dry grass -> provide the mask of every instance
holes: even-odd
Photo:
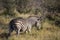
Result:
[[[47,22],[43,23],[43,29],[38,31],[38,29],[37,31],[34,27],[32,30],[32,33],[30,35],[29,33],[23,34],[25,33],[18,35],[20,36],[16,36],[14,31],[13,33],[12,33],[10,37],[8,37],[8,39],[7,38],[7,35],[6,37],[8,29],[7,28],[5,29],[6,26],[2,26],[5,28],[3,29],[0,28],[0,40],[54,40],[60,40],[60,28],[55,26],[56,25],[52,25],[50,24],[46,21]],[[13,19],[11,17],[9,18],[1,16],[0,17],[0,21],[1,23],[8,24],[11,19]],[[25,14],[25,15],[22,14],[16,17],[24,17],[25,18],[29,16],[29,14]],[[0,27],[2,27],[1,24]],[[7,25],[7,27],[8,27],[8,26]]]

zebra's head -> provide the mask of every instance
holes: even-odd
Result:
[[[30,15],[29,20],[31,20],[33,24],[34,24],[37,29],[37,30],[41,28],[41,17],[37,16],[31,16]]]

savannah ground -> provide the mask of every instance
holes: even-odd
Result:
[[[8,25],[11,19],[12,20],[14,18],[18,17],[22,17],[26,18],[31,14],[17,14],[18,16],[15,15],[15,17],[11,17],[7,16],[4,15],[0,16],[0,40],[60,40],[60,27],[57,26],[53,24],[52,25],[48,19],[47,18],[43,24],[43,29],[39,30],[36,30],[36,28],[32,28],[32,33],[30,35],[29,33],[23,34],[25,33],[18,35],[20,36],[16,36],[15,33],[15,31],[12,33],[10,37],[7,37],[7,34],[9,25]]]

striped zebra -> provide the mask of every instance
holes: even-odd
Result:
[[[10,21],[9,26],[9,33],[10,35],[12,31],[15,30],[17,32],[15,33],[19,35],[21,31],[24,32],[28,31],[29,32],[31,33],[32,26],[35,25],[36,28],[39,29],[41,28],[40,23],[41,25],[40,17],[36,16],[29,16],[27,19],[21,18],[22,17],[14,19]]]

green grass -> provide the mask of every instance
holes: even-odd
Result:
[[[60,28],[56,26],[49,23],[50,22],[46,20],[43,24],[43,29],[41,30],[36,30],[36,28],[34,28],[32,29],[32,33],[31,34],[27,33],[23,34],[25,33],[18,35],[20,36],[16,36],[15,33],[15,31],[12,33],[10,37],[8,37],[8,40],[60,40]],[[11,19],[16,18],[14,17],[12,17],[0,16],[0,24],[1,22],[0,27],[0,40],[7,40],[6,35],[8,34],[6,34],[8,31],[8,23],[9,23]],[[29,14],[23,14],[25,15],[22,14],[18,16],[18,14],[16,17],[24,17],[25,18],[29,16]]]

